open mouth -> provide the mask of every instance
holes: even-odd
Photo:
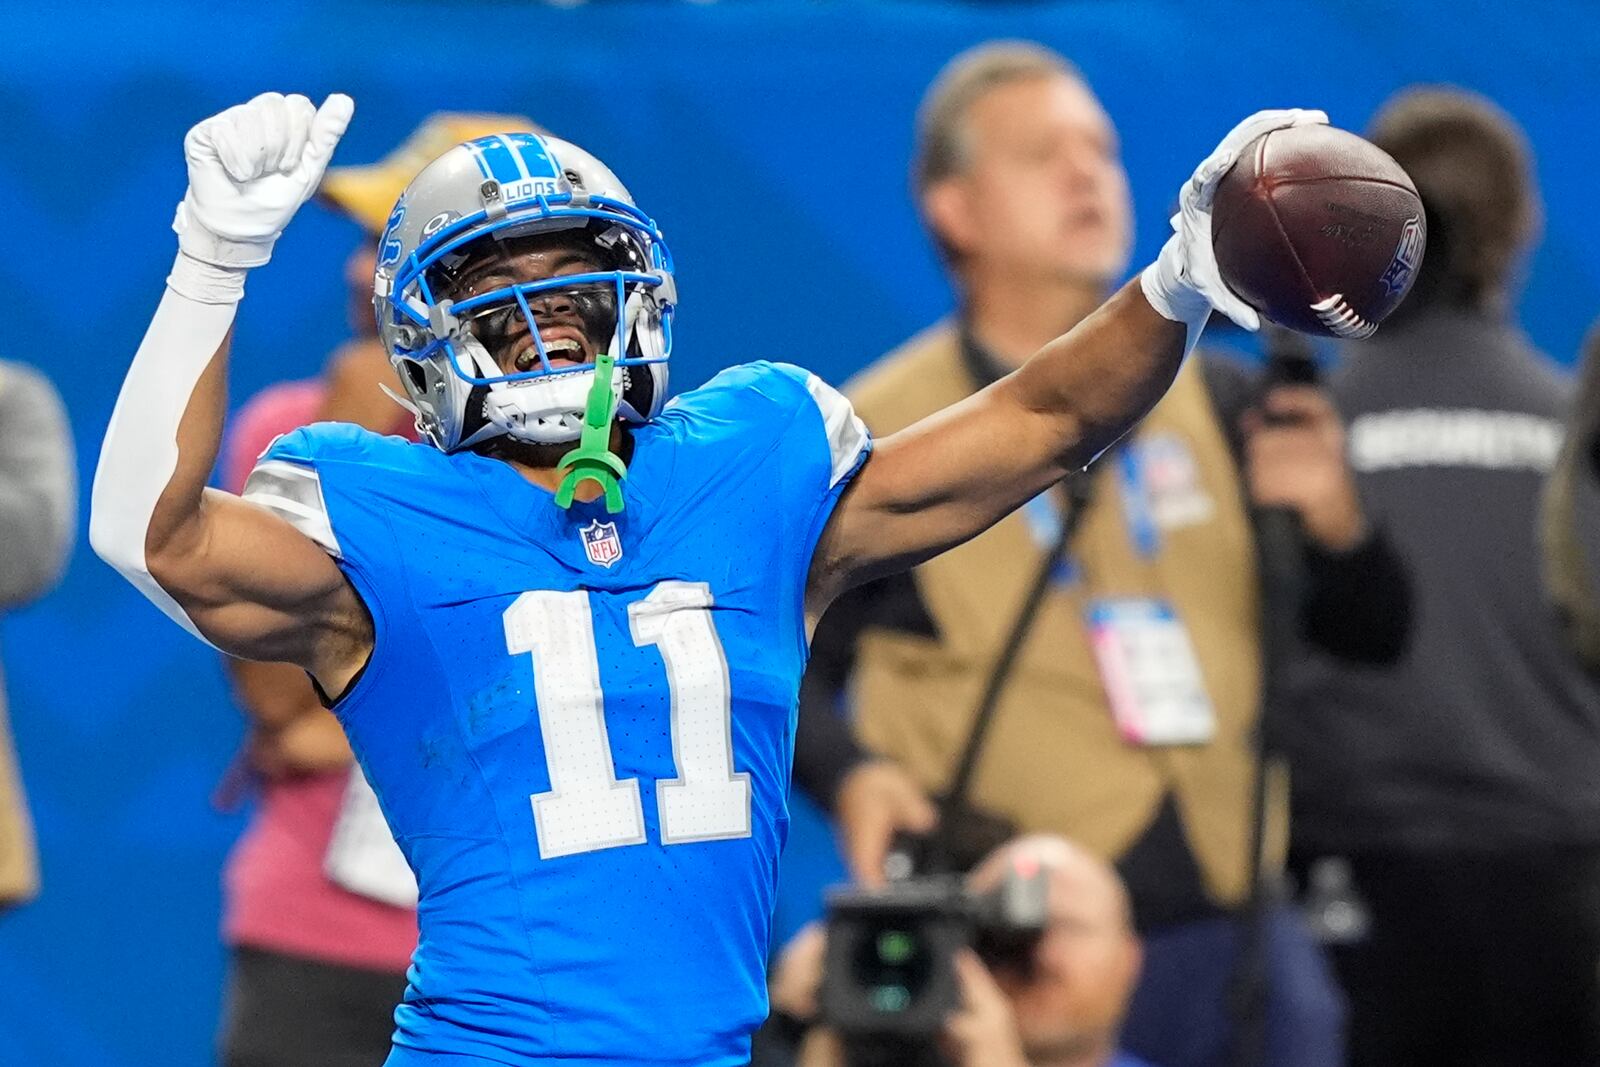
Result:
[[[563,332],[543,335],[545,355],[551,369],[584,365],[592,361],[587,345],[582,338]],[[530,336],[524,344],[519,346],[513,360],[515,371],[520,372],[542,369],[538,349]]]

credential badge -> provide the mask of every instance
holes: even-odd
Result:
[[[607,568],[619,561],[622,555],[622,547],[615,522],[603,522],[596,518],[587,526],[579,530],[587,557],[591,563]]]

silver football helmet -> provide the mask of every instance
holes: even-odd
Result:
[[[594,361],[570,364],[576,345],[570,338],[549,339],[540,331],[540,310],[556,298],[575,308],[587,326],[604,319],[607,348],[616,360],[613,382],[620,418],[639,424],[657,415],[665,399],[676,296],[671,255],[655,223],[639,209],[617,177],[593,155],[565,141],[528,132],[488,136],[456,146],[422,170],[399,198],[380,241],[374,295],[379,334],[404,385],[420,436],[449,453],[502,436],[538,443],[577,441],[594,374]],[[452,282],[503,240],[561,232],[599,260],[604,269],[497,286],[488,292],[463,294]],[[485,347],[491,333],[504,334],[518,315],[525,321],[532,344],[509,374]],[[568,362],[553,367],[551,353]]]

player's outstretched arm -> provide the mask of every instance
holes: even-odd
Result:
[[[1125,433],[1163,396],[1214,307],[1250,330],[1260,325],[1256,313],[1223,285],[1210,244],[1210,204],[1216,186],[1251,140],[1273,129],[1327,120],[1319,111],[1263,111],[1237,126],[1184,184],[1171,238],[1156,261],[1074,329],[1046,345],[1015,372],[969,398],[880,441],[833,514],[813,557],[809,601],[814,611],[845,588],[882,573],[910,567],[976,535],[1068,473],[1083,467]]]
[[[316,186],[353,112],[348,97],[334,95],[318,110],[305,97],[265,94],[196,125],[184,140],[190,184],[174,223],[181,247],[158,310],[133,361],[106,434],[92,494],[90,536],[94,549],[171,617],[225,651],[253,658],[284,659],[318,671],[325,683],[341,681],[338,663],[367,624],[363,608],[332,560],[288,523],[231,495],[205,488],[218,452],[226,403],[226,359],[233,320],[248,269],[266,263],[275,239]],[[343,632],[349,641],[326,640]]]

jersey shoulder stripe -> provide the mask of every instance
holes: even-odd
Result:
[[[263,507],[283,518],[336,559],[341,558],[342,553],[329,516],[318,472],[313,468],[285,460],[261,459],[251,472],[241,494],[243,499]]]
[[[280,435],[264,451],[245,481],[241,497],[276,513],[338,560],[345,557],[329,513],[323,481],[325,470],[342,466],[401,469],[413,458],[407,455],[414,447],[402,439],[375,434],[353,425],[338,423],[318,423]],[[352,479],[346,476],[339,484],[371,484],[371,476]]]
[[[822,417],[832,462],[829,485],[830,490],[852,474],[871,445],[870,433],[849,402],[843,395],[814,374],[807,374],[806,389],[816,404]]]

